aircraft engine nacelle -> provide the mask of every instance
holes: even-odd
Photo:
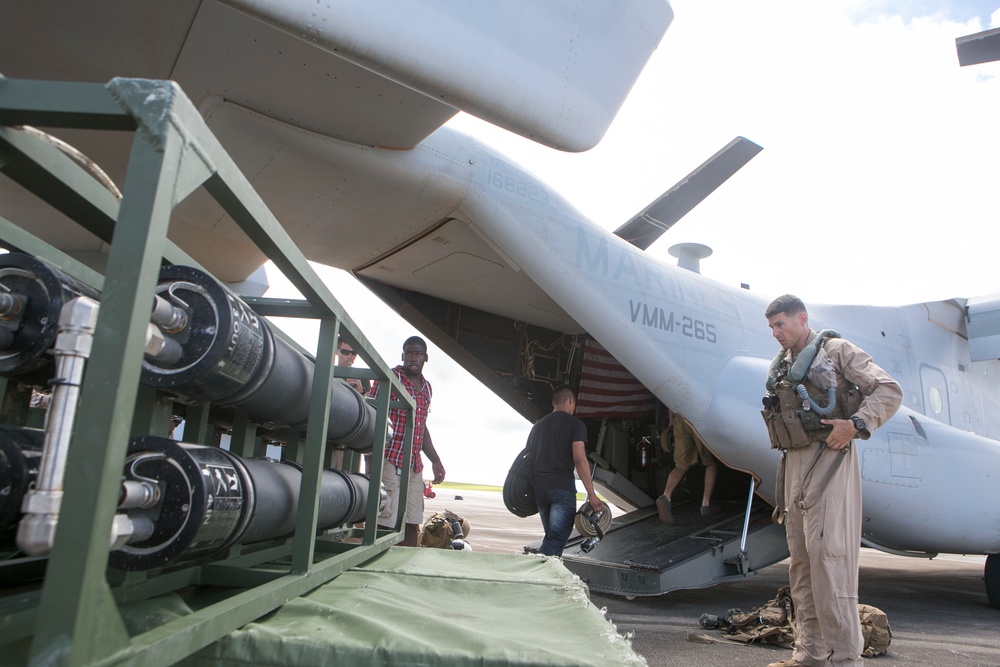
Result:
[[[109,565],[124,570],[147,570],[213,556],[237,544],[251,544],[294,534],[302,469],[296,464],[257,459],[245,459],[220,448],[179,443],[167,438],[143,436],[131,439],[124,467],[124,479],[120,501],[137,533],[123,547],[110,554]],[[322,472],[317,527],[322,530],[364,520],[369,489],[368,475],[329,469]]]
[[[168,342],[179,350],[177,355],[145,356],[141,382],[195,402],[211,402],[217,406],[243,408],[255,422],[286,424],[293,428],[303,428],[307,420],[315,364],[273,333],[268,322],[252,311],[249,306],[207,273],[190,267],[168,266],[161,270],[155,294],[180,316],[163,316],[161,328]],[[373,443],[375,411],[356,391],[341,383],[334,383],[331,388],[328,440],[358,451],[370,451]]]

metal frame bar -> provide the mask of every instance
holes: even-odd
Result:
[[[0,598],[0,627],[33,627],[30,663],[69,665],[169,665],[399,542],[399,531],[377,535],[376,524],[384,441],[375,438],[364,540],[354,548],[316,548],[318,490],[325,450],[331,384],[334,380],[333,347],[342,328],[372,360],[372,373],[402,399],[393,406],[409,409],[408,444],[416,404],[317,275],[211,132],[184,93],[174,83],[134,79],[114,79],[106,85],[6,80],[0,76],[0,124],[136,131],[120,204],[58,151],[9,127],[0,127],[0,170],[111,245],[94,345],[83,386],[67,469],[63,509],[41,594],[22,596],[23,603]],[[283,316],[319,317],[321,329],[305,444],[299,515],[292,543],[247,556],[156,576],[119,576],[114,590],[107,578],[108,542],[121,470],[134,421],[149,304],[161,261],[199,266],[166,237],[172,208],[199,187],[204,187],[304,296],[308,307],[297,301],[277,308]],[[173,590],[194,582],[227,585],[258,583],[204,609],[134,637],[128,637],[117,603]],[[0,239],[60,265],[66,256],[0,218]],[[376,398],[376,433],[386,432],[390,390]],[[138,423],[154,421],[162,410],[144,407]],[[90,283],[100,278],[77,265],[70,272]],[[285,559],[254,574],[259,557]],[[240,450],[248,449],[248,423],[239,423]]]

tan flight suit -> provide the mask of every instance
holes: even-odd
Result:
[[[858,610],[858,578],[862,509],[861,478],[857,450],[853,442],[840,451],[827,449],[817,440],[804,447],[787,449],[785,456],[783,509],[790,555],[789,572],[792,598],[794,602],[797,638],[793,654],[795,661],[812,666],[840,665],[862,666],[863,641]],[[832,361],[839,388],[855,384],[865,397],[855,414],[865,421],[866,431],[858,435],[863,439],[891,418],[901,403],[901,387],[861,349],[841,338],[827,339],[821,351]],[[817,334],[813,331],[807,340],[811,342]],[[788,353],[785,358],[790,363],[794,358]]]

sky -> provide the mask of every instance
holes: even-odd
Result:
[[[460,113],[450,125],[473,135],[534,173],[600,226],[613,231],[739,134],[765,149],[647,251],[674,263],[666,249],[678,242],[699,242],[715,251],[701,263],[702,274],[733,286],[743,283],[766,298],[791,291],[808,302],[892,305],[1000,293],[1000,276],[994,270],[1000,232],[1000,126],[1000,62],[959,68],[954,39],[1000,25],[1000,1],[848,0],[674,0],[674,20],[599,146],[581,154],[559,153]],[[428,424],[451,481],[501,485],[531,426],[431,343],[425,373],[435,390]],[[389,365],[396,365],[404,338],[417,332],[343,271],[316,266],[321,276]],[[315,349],[317,326],[299,322],[291,332],[307,349]],[[294,296],[282,275],[269,266],[270,296]]]

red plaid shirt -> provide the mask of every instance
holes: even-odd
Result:
[[[423,382],[422,389],[418,392],[407,376],[402,364],[392,369],[394,373],[413,398],[416,404],[415,417],[412,445],[413,449],[411,464],[413,472],[420,472],[424,469],[421,454],[425,426],[432,396],[432,389],[430,383],[421,375]],[[402,467],[403,459],[403,449],[404,429],[407,411],[403,409],[390,409],[389,418],[394,432],[391,441],[386,443],[384,457],[386,461],[398,467]],[[369,397],[373,398],[377,396],[379,388],[379,380],[374,380]],[[397,400],[396,395],[392,394],[390,399]]]

